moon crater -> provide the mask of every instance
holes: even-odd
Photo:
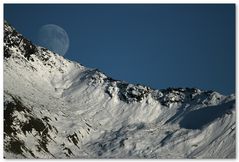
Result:
[[[70,42],[69,39],[67,32],[64,29],[57,25],[53,24],[46,24],[48,25],[44,25],[39,29],[38,34],[38,41],[39,45],[44,47],[52,51],[61,55],[65,55],[69,47]]]

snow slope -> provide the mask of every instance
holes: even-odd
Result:
[[[136,85],[112,79],[97,69],[87,68],[78,63],[70,61],[57,54],[42,47],[35,46],[20,34],[5,21],[4,26],[4,154],[5,158],[235,158],[235,149],[236,145],[235,130],[236,124],[235,95],[225,96],[213,91],[204,91],[194,88],[172,88],[157,90],[141,85]]]

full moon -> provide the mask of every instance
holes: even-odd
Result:
[[[61,55],[65,55],[69,47],[70,42],[69,39],[67,32],[62,28],[57,25],[51,24],[46,24],[48,25],[44,25],[39,29],[38,34],[38,41],[39,45],[44,47],[56,53]]]

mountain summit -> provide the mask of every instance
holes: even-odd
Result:
[[[235,149],[236,145],[235,132],[236,123],[235,100],[235,95],[225,96],[213,91],[204,91],[194,88],[170,88],[162,90],[156,90],[146,86],[130,84],[125,82],[112,79],[97,69],[87,68],[78,63],[67,60],[61,56],[44,48],[33,44],[19,33],[5,21],[4,26],[4,158],[11,158],[235,158]]]

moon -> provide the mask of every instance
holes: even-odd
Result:
[[[44,47],[54,52],[63,56],[64,55],[65,55],[68,50],[70,43],[69,38],[67,33],[64,29],[57,25],[53,24],[47,24],[42,26],[41,26],[38,32],[38,41],[39,45]]]

